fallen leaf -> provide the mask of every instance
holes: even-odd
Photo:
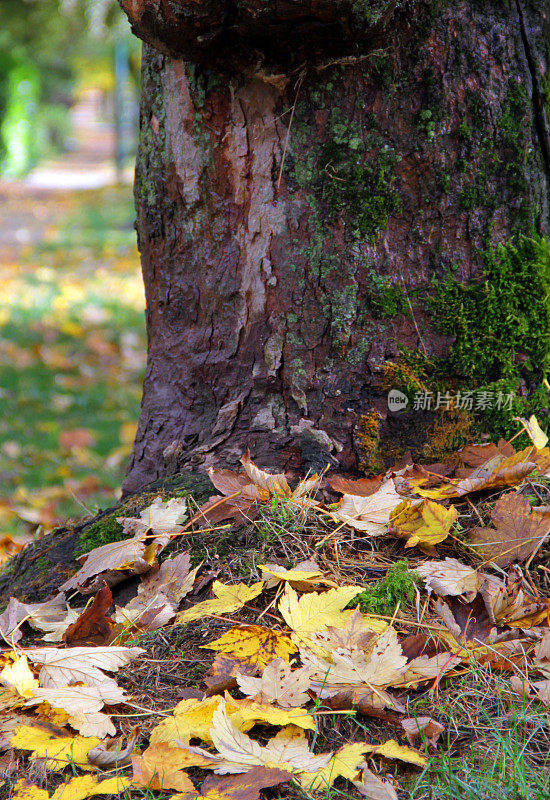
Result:
[[[292,725],[287,726],[264,746],[236,728],[227,714],[225,701],[222,700],[213,715],[213,725],[210,732],[211,738],[217,751],[215,757],[217,762],[214,771],[218,774],[247,772],[256,766],[278,767],[293,772],[316,771],[325,767],[331,759],[332,753],[314,755],[310,750],[304,732]],[[208,757],[213,755],[199,748],[184,746],[190,752]]]
[[[329,790],[337,778],[342,777],[348,780],[352,781],[357,774],[359,766],[364,760],[364,754],[371,751],[372,746],[360,741],[352,744],[347,744],[340,748],[332,757],[326,767],[316,772],[304,772],[299,777],[300,785],[309,793],[314,793],[323,790]]]
[[[416,568],[416,572],[423,578],[425,585],[429,592],[433,592],[440,597],[449,596],[463,596],[467,602],[472,601],[477,594],[479,586],[479,580],[477,571],[453,558],[446,557],[444,561],[428,561],[421,564]]]
[[[90,686],[103,686],[109,680],[102,671],[117,672],[119,668],[125,666],[146,652],[143,648],[118,646],[101,647],[75,647],[62,649],[51,647],[29,649],[24,651],[30,660],[34,663],[43,665],[39,675],[41,687],[56,687],[61,688],[70,684],[81,683]]]
[[[26,621],[34,628],[49,631],[50,634],[58,630],[64,623],[71,614],[76,618],[77,614],[72,610],[67,608],[67,603],[63,595],[57,595],[52,599],[42,603],[33,604],[23,603],[13,597],[10,598],[7,608],[0,616],[0,634],[6,640],[16,642],[20,640],[22,634],[19,628],[22,622]],[[68,624],[75,620],[70,618]],[[58,641],[62,640],[60,635]]]
[[[306,594],[299,598],[294,590],[287,585],[284,593],[279,602],[279,610],[285,621],[298,637],[302,638],[313,632],[325,630],[330,626],[341,627],[352,612],[342,612],[348,603],[362,591],[362,587],[352,586],[346,586],[330,590],[321,594],[314,592]]]
[[[199,797],[208,800],[260,800],[260,789],[276,786],[290,781],[293,777],[291,773],[286,771],[261,766],[253,768],[246,773],[229,776],[208,775],[202,785]]]
[[[407,498],[398,506],[394,509],[391,515],[392,531],[402,538],[408,538],[404,546],[408,548],[417,545],[430,548],[446,539],[457,518],[457,510],[452,506],[448,509],[438,503],[428,500],[424,500],[418,503],[413,503]]]
[[[207,687],[205,694],[208,697],[218,694],[222,694],[227,690],[235,688],[238,686],[236,677],[238,673],[253,676],[257,674],[259,670],[258,665],[247,661],[238,661],[222,654],[217,654],[212,664],[203,677],[203,680]]]
[[[266,588],[271,588],[279,583],[287,581],[294,589],[303,593],[325,588],[339,588],[335,582],[325,578],[322,571],[318,569],[314,570],[308,570],[295,568],[291,570],[287,570],[274,564],[258,565],[262,572],[262,579],[266,581]]]
[[[438,740],[445,729],[444,726],[429,716],[418,716],[420,717],[408,718],[402,720],[401,724],[409,744],[413,747],[419,743],[421,743],[425,740],[429,746],[436,747]]]
[[[372,745],[370,751],[372,754],[379,755],[392,760],[398,760],[421,767],[426,765],[426,758],[413,749],[399,744],[395,740],[391,739],[380,745]]]
[[[388,480],[373,494],[366,497],[347,494],[343,496],[334,514],[335,518],[358,530],[362,531],[371,536],[377,536],[386,532],[390,521],[391,512],[402,502],[402,497],[397,493],[393,480]]]
[[[15,657],[13,663],[6,664],[0,673],[0,683],[5,686],[13,689],[22,697],[32,697],[35,691],[39,686],[39,682],[35,678],[29,667],[27,658],[25,654]]]
[[[107,745],[102,742],[88,752],[88,759],[89,763],[104,770],[108,770],[114,767],[119,768],[131,763],[131,755],[138,737],[138,729],[135,729],[132,735],[128,737],[126,748],[122,748],[122,737],[113,740]]]
[[[89,607],[80,615],[76,621],[68,626],[63,635],[62,639],[65,644],[94,644],[99,645],[108,643],[114,623],[106,614],[112,603],[112,594],[110,589],[106,584],[97,593]]]
[[[522,451],[505,458],[500,455],[495,456],[475,469],[469,476],[461,480],[450,480],[440,487],[433,489],[414,489],[415,493],[426,498],[440,499],[461,497],[470,493],[495,488],[514,486],[520,484],[526,476],[535,470],[537,466],[535,462],[529,458],[529,452]]]
[[[249,587],[242,583],[234,585],[226,585],[214,580],[213,592],[217,599],[208,600],[197,604],[181,612],[177,616],[178,623],[191,622],[212,614],[220,615],[230,613],[240,609],[247,603],[257,597],[263,591],[264,582],[258,582]]]
[[[336,492],[343,494],[366,497],[376,493],[385,479],[385,475],[380,475],[373,478],[363,478],[354,480],[338,475],[328,475],[327,482],[332,489]]]
[[[88,753],[100,744],[100,739],[96,737],[73,736],[48,724],[37,721],[32,724],[22,724],[17,726],[10,738],[10,744],[14,748],[31,752],[31,759],[47,759],[47,769],[54,770],[60,770],[72,763],[84,769],[91,769],[88,759]]]
[[[219,696],[210,697],[200,701],[193,699],[182,700],[175,708],[173,716],[163,720],[151,731],[150,744],[168,743],[176,740],[186,742],[197,737],[207,743],[211,743],[211,730],[215,713],[222,701],[234,725],[241,731],[250,730],[258,721],[270,725],[284,726],[292,724],[308,730],[315,730],[315,724],[312,716],[302,708],[284,710],[268,704],[257,703],[249,699],[238,700],[226,695],[225,701]]]
[[[290,656],[297,652],[297,648],[292,642],[288,636],[275,630],[255,625],[247,625],[232,628],[215,641],[201,647],[217,651],[237,660],[264,667],[276,658],[282,657],[287,662]]]
[[[250,451],[248,450],[240,459],[246,474],[257,487],[269,496],[291,497],[291,491],[284,473],[274,474],[270,474],[258,468],[250,459]]]
[[[163,533],[158,536],[153,535],[147,528],[143,528],[135,537],[125,540],[101,546],[79,557],[78,561],[83,565],[77,573],[59,587],[59,592],[66,592],[76,589],[83,594],[90,594],[101,588],[104,583],[112,587],[123,581],[131,575],[142,574],[156,566],[156,555],[169,543],[169,535]]]
[[[165,761],[152,757],[146,752],[141,756],[133,756],[132,761],[133,775],[131,783],[132,787],[142,787],[150,791],[160,791],[170,789],[181,792],[190,793],[190,797],[196,797],[197,793],[187,773]]]
[[[277,658],[265,667],[260,679],[239,673],[236,676],[237,683],[242,693],[260,702],[274,703],[283,708],[299,707],[310,700],[308,693],[310,682],[310,674],[307,668],[292,669],[282,658]]]
[[[161,497],[156,497],[152,504],[142,511],[139,519],[126,517],[117,518],[117,522],[123,525],[124,530],[129,533],[139,534],[152,531],[155,536],[165,536],[181,531],[181,524],[187,513],[187,504],[185,499],[172,499],[166,502],[162,501]]]
[[[513,419],[521,423],[537,450],[541,450],[545,448],[548,443],[548,437],[542,430],[534,414],[528,420],[520,417],[514,417]]]
[[[192,590],[199,566],[190,572],[190,558],[189,553],[183,553],[177,556],[166,559],[158,569],[150,571],[142,578],[138,588],[138,594],[124,608],[117,607],[115,618],[116,622],[120,624],[130,623],[135,624],[142,630],[154,630],[167,624],[174,619],[179,603]]]
[[[99,795],[120,795],[130,788],[132,782],[126,777],[116,777],[100,780],[98,776],[88,776],[73,777],[68,782],[57,787],[50,797],[48,791],[28,782],[24,779],[20,779],[14,787],[15,791],[11,796],[15,800],[84,800],[89,797]]]
[[[362,771],[360,780],[351,781],[361,794],[369,800],[398,800],[398,796],[394,787],[387,781],[383,781],[365,766]]]
[[[527,499],[515,491],[500,497],[491,513],[491,519],[494,527],[474,527],[470,535],[472,544],[483,559],[503,568],[515,561],[525,561],[550,531],[550,511],[542,512],[531,508]]]
[[[356,648],[340,648],[333,651],[330,658],[323,658],[304,647],[299,648],[302,664],[311,670],[311,687],[322,699],[354,687],[360,692],[364,689],[373,691],[373,687],[386,687],[399,682],[406,670],[407,660],[403,654],[394,628],[388,628],[385,632],[374,638],[367,650]]]

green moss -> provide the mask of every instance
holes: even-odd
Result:
[[[472,132],[470,127],[464,119],[460,124],[457,129],[457,135],[460,140],[465,141],[469,141],[472,137]]]
[[[431,304],[435,326],[442,332],[456,337],[448,359],[433,367],[433,373],[449,374],[449,367],[460,378],[468,380],[468,388],[490,393],[491,405],[483,410],[483,416],[494,434],[507,436],[517,429],[511,418],[516,415],[524,416],[548,409],[549,396],[543,387],[525,396],[519,392],[522,380],[530,375],[530,382],[540,386],[550,367],[550,245],[547,240],[520,235],[483,252],[484,273],[478,281],[464,285],[449,277],[436,285],[436,292]],[[506,398],[515,395],[510,406]]]
[[[401,211],[401,203],[397,190],[395,168],[398,158],[392,147],[382,143],[380,136],[369,134],[364,137],[358,124],[348,121],[338,109],[334,109],[329,120],[327,140],[322,147],[319,165],[322,177],[322,199],[327,203],[330,222],[342,215],[349,223],[353,236],[358,239],[374,239],[379,231],[386,227],[391,215]]]
[[[415,586],[421,586],[422,582],[415,573],[411,574],[408,570],[408,563],[405,559],[395,563],[393,567],[389,570],[385,578],[368,587],[360,594],[355,597],[347,607],[354,608],[359,607],[362,612],[385,615],[390,615],[394,613],[398,603],[400,610],[410,608],[413,604],[415,597]]]
[[[483,252],[484,274],[479,281],[464,285],[450,278],[436,286],[436,295],[432,302],[435,324],[440,331],[457,336],[450,355],[450,363],[456,372],[476,379],[514,377],[520,374],[518,357],[523,361],[526,369],[544,372],[550,368],[550,355],[548,333],[550,329],[550,245],[543,239],[520,236]]]
[[[77,548],[75,548],[75,557],[84,554],[100,546],[123,540],[129,536],[124,533],[122,526],[116,520],[116,516],[122,516],[124,512],[120,511],[115,514],[106,516],[84,529],[80,535]]]
[[[34,565],[35,569],[42,574],[44,574],[50,571],[52,566],[50,559],[45,556],[41,556],[35,561]]]

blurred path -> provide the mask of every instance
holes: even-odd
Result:
[[[24,179],[17,181],[0,181],[0,263],[17,259],[23,250],[48,240],[48,231],[59,224],[69,193],[93,189],[100,189],[118,183],[114,164],[115,138],[113,123],[104,121],[111,118],[111,112],[103,106],[100,91],[87,91],[72,110],[73,134],[70,144],[71,149],[54,160],[40,164]],[[123,183],[131,184],[133,179],[133,169],[127,169],[123,176]]]

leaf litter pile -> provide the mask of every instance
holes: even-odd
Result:
[[[378,477],[353,480],[338,476],[309,475],[292,490],[286,475],[263,472],[244,454],[241,473],[210,469],[210,479],[219,492],[193,514],[186,499],[156,499],[136,517],[119,517],[126,539],[99,547],[80,557],[80,569],[43,603],[24,603],[12,597],[0,620],[4,645],[0,659],[0,770],[11,797],[29,800],[78,800],[97,795],[161,793],[182,800],[257,800],[260,796],[309,797],[333,791],[380,800],[404,796],[399,781],[420,773],[454,725],[438,703],[439,694],[480,670],[525,703],[550,706],[550,570],[544,563],[550,531],[550,447],[536,420],[519,420],[533,444],[517,452],[511,443],[469,445],[459,452],[462,466],[452,475],[448,465],[420,466],[407,459]],[[266,564],[248,564],[249,580],[240,580],[221,562],[192,564],[191,536],[252,522],[270,505],[282,514],[312,520],[302,536],[283,528]],[[409,570],[417,582],[413,604],[381,615],[364,608],[371,574],[384,574],[405,547],[410,555]],[[133,596],[120,601],[129,578],[138,586]],[[172,680],[172,693],[161,691]]]

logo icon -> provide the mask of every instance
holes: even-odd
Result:
[[[389,391],[387,399],[388,409],[394,413],[398,413],[406,410],[409,401],[407,396],[403,393],[397,389],[393,389]]]

